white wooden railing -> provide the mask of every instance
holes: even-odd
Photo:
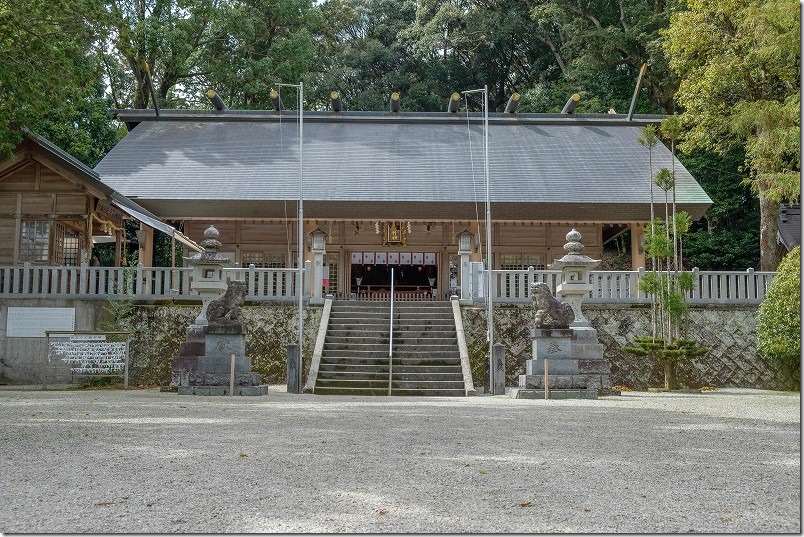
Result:
[[[701,271],[696,268],[692,270],[696,287],[687,294],[687,302],[693,304],[758,304],[764,299],[775,272],[758,272],[751,269],[744,271]],[[651,299],[639,290],[639,279],[647,272],[643,269],[635,271],[590,271],[590,279],[593,289],[584,299],[584,303],[649,303]],[[498,302],[530,302],[529,287],[532,282],[545,282],[554,293],[561,280],[561,272],[556,270],[536,270],[531,268],[527,270],[492,270],[493,301]]]
[[[0,297],[31,298],[56,297],[159,299],[157,298],[192,299],[198,295],[192,289],[192,268],[131,267],[43,266],[26,264],[21,266],[0,266]],[[759,304],[764,298],[775,272],[737,271],[701,271],[693,269],[696,285],[687,298],[690,304]],[[291,301],[296,297],[298,274],[296,269],[262,269],[251,265],[247,268],[224,268],[227,279],[245,280],[248,286],[247,301]],[[646,272],[641,269],[637,271],[590,271],[590,279],[593,289],[583,301],[589,303],[650,303],[650,298],[639,292],[639,280]],[[495,303],[509,303],[530,302],[529,287],[532,282],[545,282],[554,292],[561,278],[560,271],[527,269],[529,270],[492,270],[493,299]],[[304,293],[309,295],[309,285],[306,281],[309,272],[305,271]],[[433,299],[425,293],[420,299]],[[405,296],[397,299],[418,299]]]
[[[191,299],[199,295],[192,288],[192,268],[135,267],[47,266],[25,264],[20,266],[0,266],[0,297],[39,298],[79,297],[84,298],[101,297],[120,298],[129,297],[138,299],[181,298]],[[297,297],[298,270],[294,269],[259,269],[251,265],[247,268],[224,268],[225,278],[247,281],[247,300],[288,301]]]

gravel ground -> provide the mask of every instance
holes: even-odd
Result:
[[[283,386],[273,386],[268,396],[239,398],[183,396],[151,390],[110,391],[0,390],[0,531],[7,533],[154,533],[347,532],[351,533],[468,532],[499,533],[619,532],[636,533],[702,532],[801,533],[800,394],[729,388],[702,394],[630,392],[597,400],[514,400],[500,395],[465,398],[364,398],[286,394]]]

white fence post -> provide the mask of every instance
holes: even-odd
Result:
[[[31,266],[29,262],[25,262],[23,266],[22,284],[21,293],[26,294],[30,293],[30,276]]]
[[[87,265],[83,261],[80,265],[79,274],[79,288],[78,293],[82,295],[88,293],[88,280]]]
[[[303,296],[311,296],[311,284],[312,264],[310,260],[304,262],[304,279]]]
[[[698,267],[694,267],[692,270],[693,278],[693,288],[691,293],[692,295],[692,302],[700,301],[702,297],[701,284],[700,276]]]

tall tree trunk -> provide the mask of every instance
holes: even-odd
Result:
[[[780,202],[769,200],[763,188],[759,192],[760,213],[761,217],[760,232],[760,271],[775,271],[780,261],[777,243],[778,227],[778,218],[780,206]]]
[[[663,360],[665,379],[665,383],[664,388],[667,390],[673,390],[678,388],[678,384],[676,378],[676,358],[664,357]]]

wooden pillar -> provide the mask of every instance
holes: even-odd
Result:
[[[642,224],[630,223],[631,239],[631,267],[633,271],[641,267],[645,268],[644,239],[644,228]]]
[[[125,232],[124,228],[118,231],[114,231],[115,235],[115,241],[114,264],[115,267],[120,267],[122,260],[122,247],[123,235]]]
[[[470,262],[482,262],[485,258],[485,234],[481,235],[485,230],[485,223],[474,222],[470,222],[468,228],[474,236],[472,238],[472,250],[469,258]],[[482,249],[477,247],[478,244],[482,244],[483,248]]]
[[[140,230],[145,232],[144,240],[139,242],[139,263],[143,265],[143,267],[153,267],[154,229],[142,223],[140,225]]]

